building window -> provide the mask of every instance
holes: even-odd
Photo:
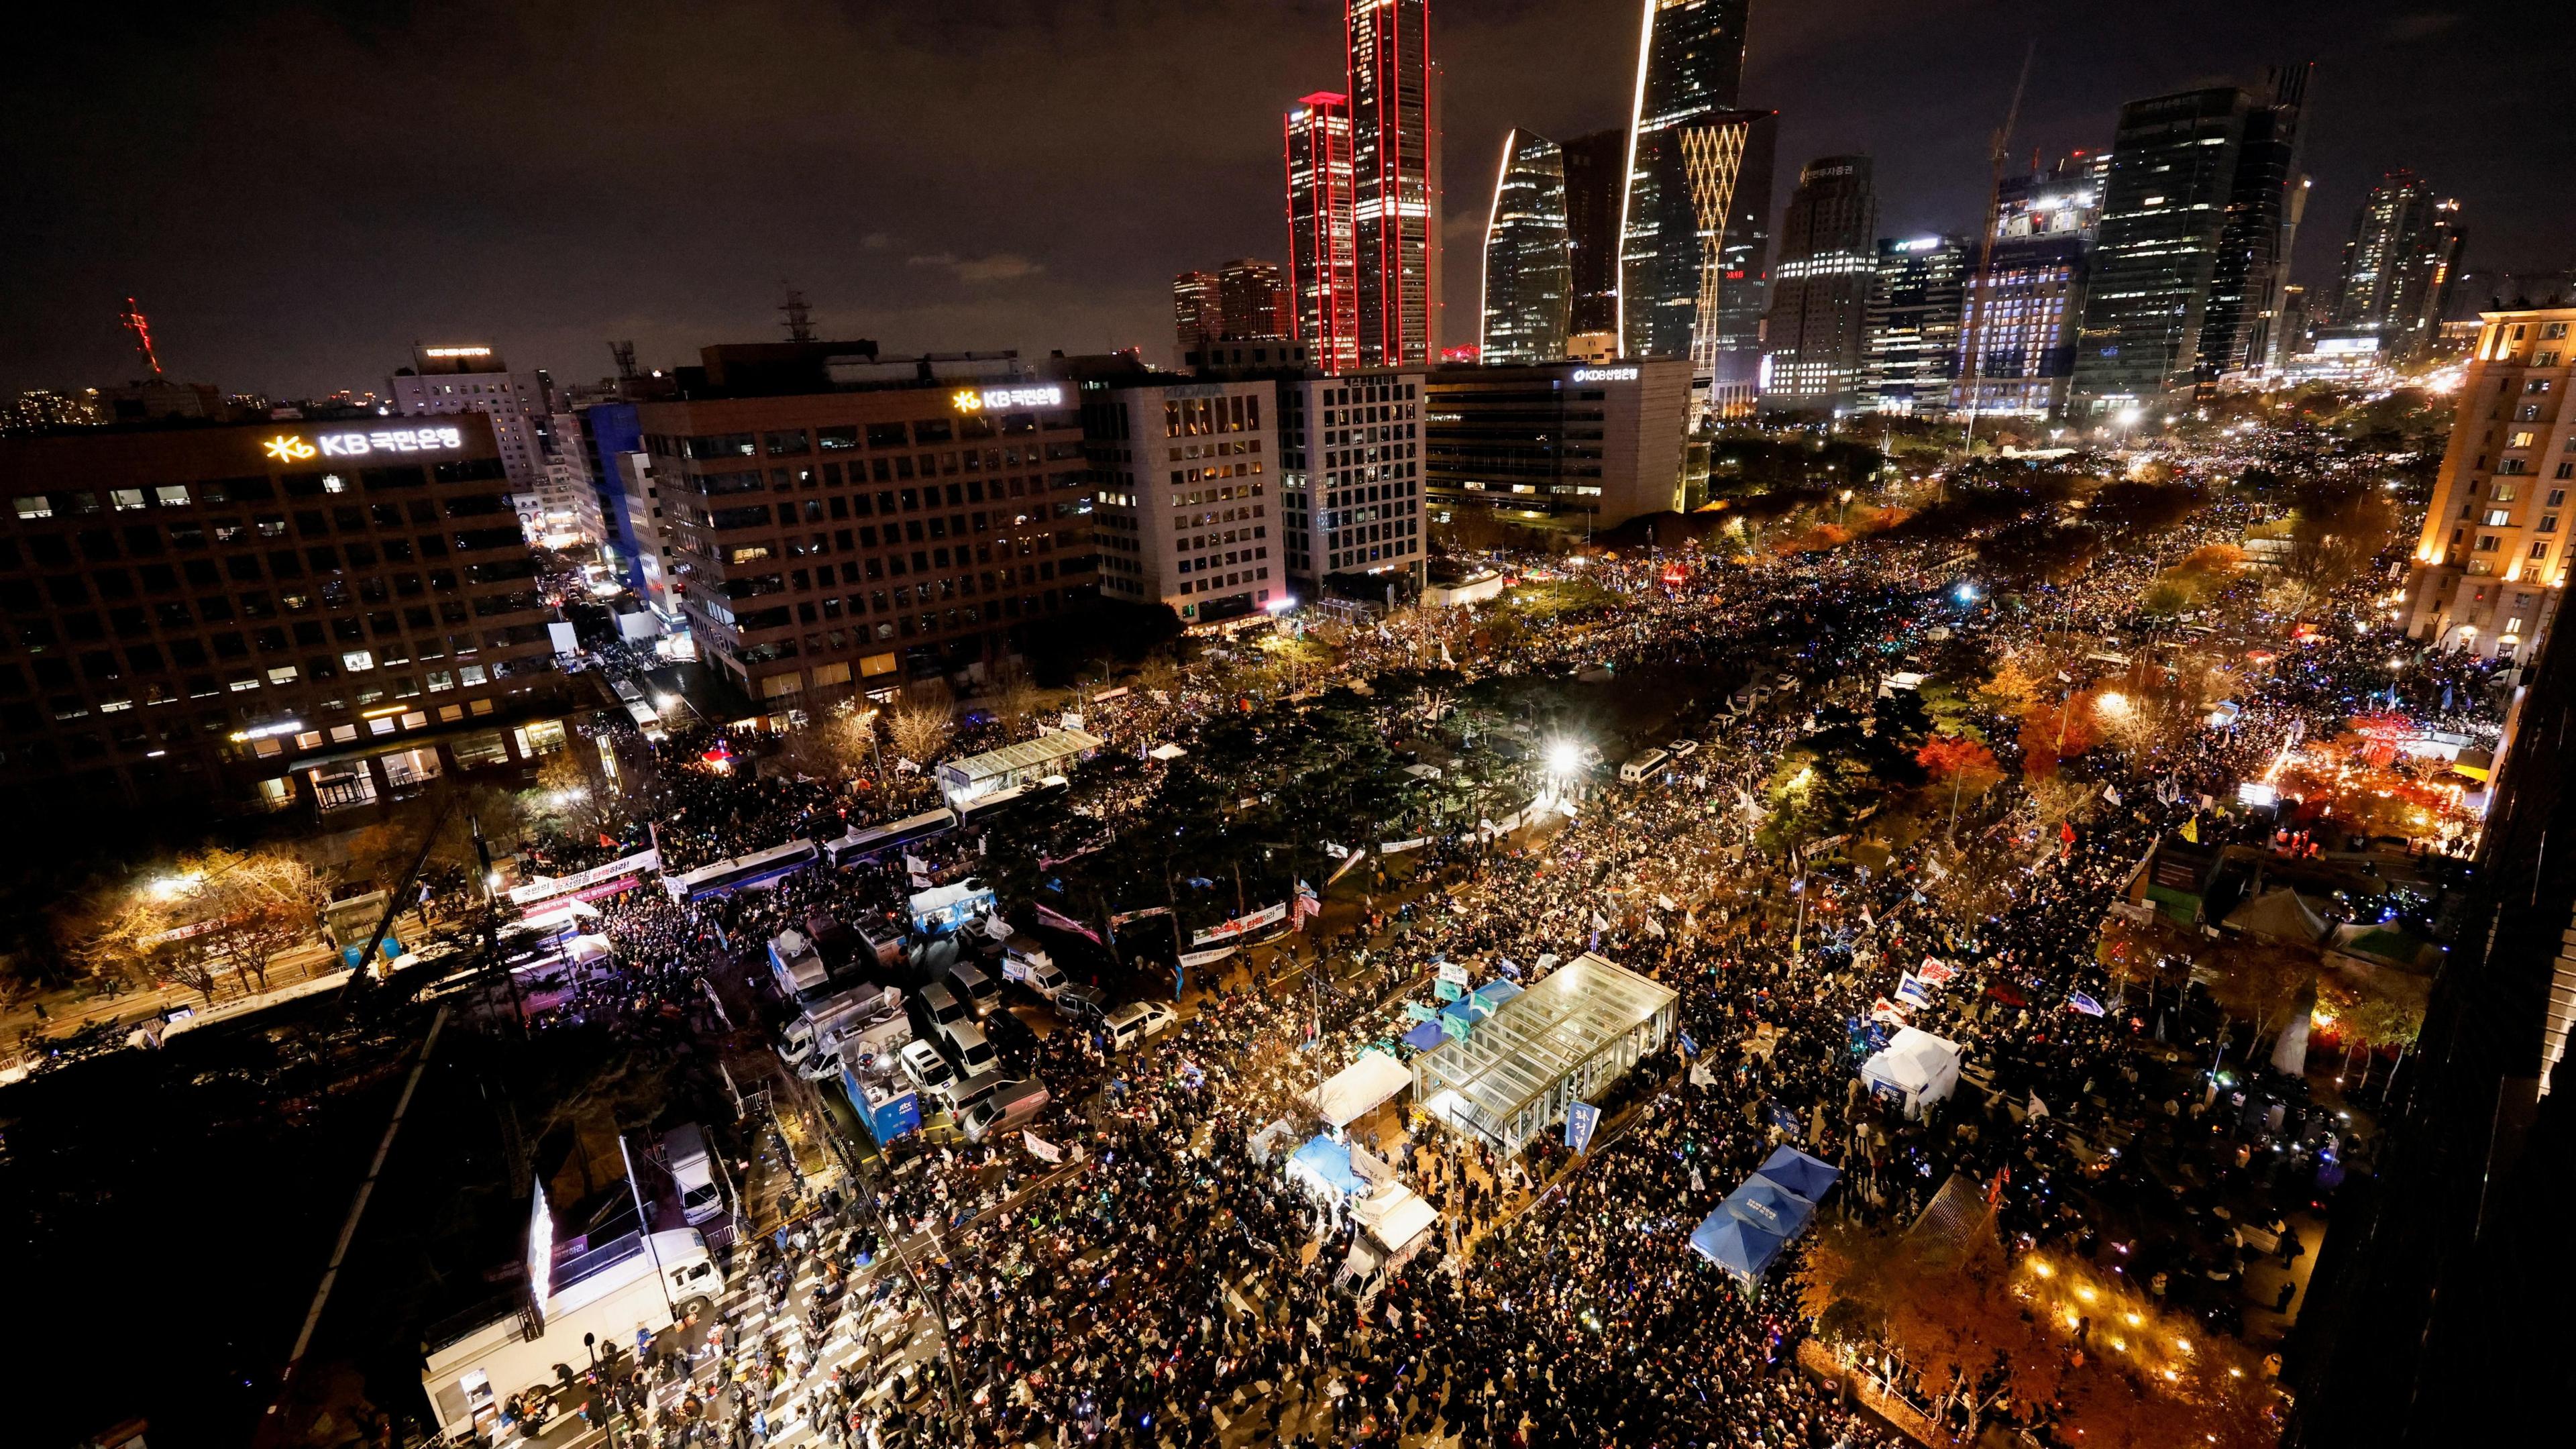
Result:
[[[464,769],[474,769],[508,762],[509,756],[503,737],[497,729],[458,737],[451,747],[458,766]]]

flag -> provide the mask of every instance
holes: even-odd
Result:
[[[2076,834],[2069,822],[2061,822],[2060,836],[2062,841],[2070,846],[2076,841]]]
[[[2045,1117],[2049,1115],[2049,1111],[2034,1090],[2030,1095],[2027,1115],[2033,1118]]]
[[[1946,982],[1956,975],[1954,968],[1937,958],[1927,956],[1921,967],[1915,974],[1927,984],[1938,985]]]
[[[1988,1206],[1993,1207],[1999,1202],[2004,1186],[2009,1181],[2010,1169],[2006,1167],[1999,1168],[1990,1183],[1987,1195]]]
[[[1874,1003],[1871,1013],[1872,1020],[1891,1025],[1905,1025],[1904,1008],[1884,997],[1879,997]]]
[[[1695,1039],[1686,1031],[1676,1033],[1682,1050],[1685,1055],[1695,1054],[1698,1050]]]
[[[2188,820],[2179,832],[2182,839],[2193,844],[2198,844],[2200,839],[2197,827],[2197,819],[2196,814],[2192,819]]]
[[[1941,864],[1938,855],[1926,855],[1925,862],[1925,872],[1936,880],[1947,878],[1949,871]]]
[[[2106,801],[2115,807],[2124,803],[2120,792],[2114,787],[2106,785],[2104,791]]]
[[[1296,891],[1295,910],[1297,915],[1301,917],[1312,914],[1320,914],[1320,905],[1319,898],[1313,887],[1303,878],[1296,880]]]
[[[1920,1007],[1929,1005],[1929,993],[1923,982],[1910,973],[1901,973],[1900,982],[1894,993],[1897,1000],[1911,1006]]]
[[[1679,909],[1678,905],[1667,895],[1659,894],[1654,898],[1659,908],[1668,912]]]
[[[1650,916],[1644,922],[1645,929],[1651,935],[1660,939],[1666,937],[1666,931],[1658,919]]]
[[[2097,1001],[2085,993],[2077,992],[2071,994],[2067,1003],[2069,1008],[2093,1017],[2101,1017],[2105,1015],[2105,1008]]]

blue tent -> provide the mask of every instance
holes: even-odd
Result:
[[[1490,981],[1470,994],[1470,999],[1474,1004],[1475,1015],[1479,1018],[1492,1015],[1499,1006],[1522,993],[1522,988],[1515,982],[1499,979]]]
[[[1330,1190],[1346,1195],[1367,1191],[1368,1183],[1354,1172],[1351,1166],[1350,1149],[1346,1143],[1336,1142],[1329,1135],[1319,1134],[1299,1147],[1289,1160],[1288,1171],[1292,1179],[1301,1176]]]
[[[1401,1038],[1404,1044],[1419,1051],[1429,1050],[1441,1044],[1445,1037],[1445,1033],[1437,1017],[1418,1023]]]
[[[1690,1236],[1690,1246],[1717,1267],[1747,1279],[1759,1278],[1777,1258],[1785,1245],[1785,1239],[1746,1222],[1722,1206],[1699,1225]]]
[[[1735,1189],[1724,1201],[1723,1206],[1739,1218],[1770,1233],[1785,1238],[1796,1237],[1807,1224],[1815,1211],[1814,1204],[1790,1192],[1769,1178],[1757,1174]]]
[[[1808,1154],[1785,1145],[1777,1149],[1757,1170],[1758,1175],[1769,1179],[1792,1194],[1813,1203],[1818,1202],[1840,1177],[1840,1170]]]

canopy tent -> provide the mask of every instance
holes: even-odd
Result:
[[[1247,1149],[1257,1163],[1267,1165],[1277,1147],[1291,1137],[1293,1130],[1288,1120],[1282,1117],[1273,1121],[1247,1140]]]
[[[1820,1202],[1823,1196],[1838,1180],[1841,1174],[1839,1169],[1795,1148],[1784,1145],[1778,1148],[1757,1170],[1757,1176],[1770,1181],[1811,1203]]]
[[[579,934],[572,937],[565,945],[565,956],[575,963],[583,963],[606,958],[612,954],[612,944],[607,936],[595,934]]]
[[[1400,1038],[1404,1044],[1418,1051],[1428,1050],[1437,1046],[1445,1039],[1446,1034],[1439,1021],[1435,1018],[1419,1022]]]
[[[1424,1235],[1437,1220],[1438,1213],[1426,1200],[1400,1183],[1387,1183],[1367,1197],[1353,1203],[1352,1213],[1374,1238],[1391,1254],[1400,1254]]]
[[[1887,1047],[1864,1061],[1860,1074],[1873,1091],[1892,1090],[1900,1096],[1909,1115],[1919,1114],[1926,1106],[1947,1099],[1956,1088],[1959,1075],[1959,1049],[1955,1043],[1911,1027],[1899,1028]]]
[[[1690,1235],[1690,1246],[1714,1265],[1747,1280],[1759,1278],[1779,1256],[1787,1239],[1746,1222],[1723,1207],[1711,1213]]]
[[[1795,1237],[1807,1224],[1816,1209],[1814,1203],[1793,1193],[1778,1183],[1756,1174],[1728,1195],[1722,1205],[1740,1219],[1783,1238]]]
[[[1346,1196],[1365,1191],[1370,1185],[1351,1168],[1349,1146],[1320,1133],[1302,1145],[1289,1158],[1287,1172],[1289,1178],[1331,1195]]]
[[[1316,1096],[1316,1113],[1332,1127],[1339,1128],[1368,1113],[1413,1083],[1411,1070],[1382,1051],[1364,1051],[1353,1064],[1323,1083]]]
[[[1166,762],[1187,756],[1188,751],[1174,743],[1166,742],[1157,745],[1147,753],[1153,759]]]
[[[2220,925],[2226,929],[2261,938],[2312,946],[2328,934],[2328,923],[2293,889],[2277,886],[2256,896],[2227,913]]]

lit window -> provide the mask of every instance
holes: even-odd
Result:
[[[118,511],[141,510],[147,506],[144,489],[115,489],[110,492],[111,503],[114,510]]]
[[[360,672],[370,670],[375,666],[371,651],[365,650],[345,651],[341,656],[343,669],[350,672]]]
[[[17,495],[14,500],[17,517],[21,519],[39,519],[54,516],[49,498],[45,495]]]

